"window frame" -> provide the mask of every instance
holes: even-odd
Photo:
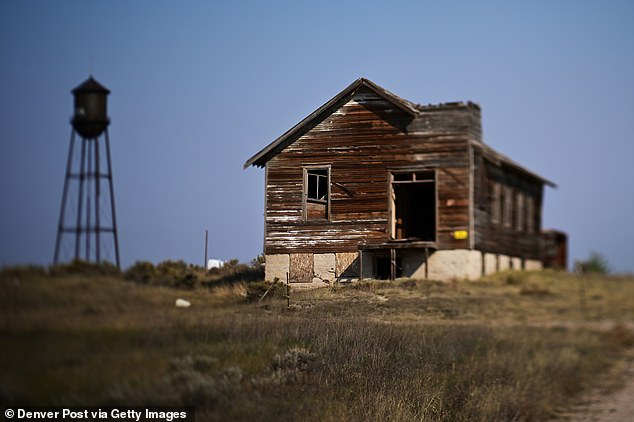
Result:
[[[403,168],[388,168],[387,176],[388,188],[388,231],[390,240],[396,240],[396,210],[394,185],[406,184],[434,183],[434,213],[435,217],[434,222],[434,240],[429,242],[436,242],[439,238],[439,211],[438,182],[439,175],[437,168],[419,167],[407,167]]]
[[[331,165],[309,165],[307,166],[303,166],[303,181],[302,204],[302,213],[304,221],[330,221],[331,217]],[[311,171],[317,171],[317,170],[326,172],[326,190],[325,199],[323,200],[316,198],[309,198],[309,188]],[[325,204],[325,210],[326,218],[309,218],[307,206],[308,203]],[[319,196],[319,183],[317,180],[317,196]],[[325,176],[319,175],[314,175],[318,178]]]

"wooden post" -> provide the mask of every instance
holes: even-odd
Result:
[[[275,278],[273,282],[261,297],[258,302],[259,303],[261,303],[264,298],[275,285],[279,280],[278,278]]]
[[[390,248],[390,265],[391,263],[390,270],[390,278],[392,281],[396,279],[396,251],[394,248]]]
[[[363,281],[363,253],[361,249],[359,249],[359,281]]]
[[[581,315],[584,316],[586,315],[586,292],[583,273],[578,277],[579,283],[579,302]]]
[[[206,270],[207,269],[208,251],[208,231],[206,228],[205,233],[205,248],[203,268]]]
[[[290,308],[290,297],[289,278],[289,272],[287,272],[286,275],[286,284],[287,308]]]

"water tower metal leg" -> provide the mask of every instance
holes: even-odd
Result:
[[[75,260],[79,260],[80,258],[81,225],[82,221],[83,189],[84,187],[85,169],[85,149],[86,139],[82,138],[81,155],[80,165],[79,180],[79,193],[77,218],[76,222],[75,235],[76,236],[75,243]]]
[[[75,156],[76,132],[72,130],[70,141],[58,228],[54,254],[54,264],[59,263],[61,253],[62,239],[65,233],[73,235],[75,240],[74,259],[83,259],[81,252],[85,247],[85,260],[90,261],[94,255],[97,263],[101,263],[101,231],[111,231],[113,235],[116,265],[120,269],[120,260],[115,208],[114,192],[108,130],[105,130],[105,142],[106,172],[102,173],[98,138],[89,139],[81,138],[80,158],[79,169],[73,174],[73,163]],[[101,178],[106,178],[109,186],[112,223],[112,228],[102,227],[100,211],[101,199]],[[78,178],[78,193],[76,225],[65,226],[71,181]],[[90,238],[94,232],[94,242]],[[82,234],[86,236],[85,240],[81,238]],[[90,195],[94,195],[94,199]]]
[[[108,174],[109,187],[110,191],[112,220],[113,227],[112,227],[114,239],[116,262],[117,268],[120,269],[119,249],[118,244],[117,228],[115,212],[115,205],[113,183],[111,162],[109,142],[109,135],[106,127],[105,133]]]
[[[93,145],[91,141],[87,139],[86,143],[87,147],[86,158],[87,162],[86,169],[86,183],[85,187],[86,191],[86,219],[85,240],[86,250],[85,257],[86,261],[90,261],[91,257],[90,252],[90,239],[92,235],[91,224],[91,202],[92,172],[92,151]]]
[[[94,156],[95,164],[95,225],[95,235],[96,257],[96,261],[98,264],[101,262],[100,257],[100,193],[100,178],[101,180],[99,157],[99,145],[96,139],[95,144],[95,158]]]
[[[74,130],[71,130],[71,134],[67,163],[63,192],[62,199],[57,235],[54,256],[54,264],[57,264],[59,261],[59,256],[61,243],[61,239],[64,231],[64,220],[67,197],[69,181],[71,177],[72,161],[75,138],[75,134]]]

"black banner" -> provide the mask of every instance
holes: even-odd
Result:
[[[112,422],[195,422],[195,408],[182,406],[169,407],[165,406],[113,406],[109,407],[101,406],[36,406],[26,407],[16,406],[2,410],[3,421],[89,421]]]

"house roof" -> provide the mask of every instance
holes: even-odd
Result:
[[[330,108],[334,106],[341,101],[350,98],[362,87],[366,87],[378,94],[397,107],[407,113],[413,116],[419,115],[417,105],[399,97],[365,78],[359,78],[334,97],[320,107],[249,159],[244,164],[245,169],[251,165],[263,167],[267,161],[295,140],[294,135],[298,134],[315,120],[328,112]]]
[[[426,111],[432,110],[437,107],[464,105],[466,103],[448,103],[437,105],[421,105],[413,103],[396,95],[365,78],[359,78],[334,97],[317,109],[257,153],[246,161],[244,165],[245,169],[250,166],[263,167],[274,156],[296,140],[305,131],[309,130],[315,122],[319,121],[332,112],[331,108],[343,101],[351,99],[360,88],[365,87],[371,90],[414,118]],[[524,173],[552,187],[557,187],[554,183],[525,168],[514,161],[485,144],[480,142],[472,142],[473,146],[480,149],[485,157],[495,164],[508,166]],[[470,101],[467,105],[474,105]]]
[[[513,168],[522,172],[531,177],[536,179],[549,186],[556,188],[557,186],[555,183],[527,169],[508,157],[500,153],[484,143],[478,142],[471,142],[471,145],[480,149],[484,157],[494,164],[498,165],[502,165]]]

